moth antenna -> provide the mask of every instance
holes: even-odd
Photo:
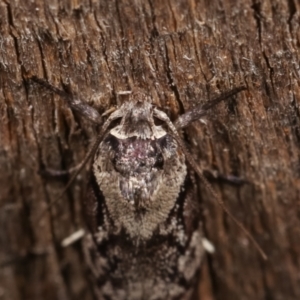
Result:
[[[238,87],[226,92],[225,92],[213,99],[203,105],[202,104],[197,106],[191,110],[189,112],[182,115],[174,122],[174,126],[178,129],[183,128],[187,126],[191,123],[197,120],[206,115],[208,110],[213,107],[215,106],[222,101],[226,100],[231,97],[242,91],[247,89],[245,85]]]
[[[264,260],[268,260],[268,257],[252,235],[244,226],[241,222],[236,219],[216,192],[207,180],[203,175],[192,156],[186,148],[179,135],[175,127],[168,117],[165,113],[154,108],[153,115],[159,119],[165,122],[171,131],[174,137],[178,143],[186,157],[187,160],[191,166],[193,168],[204,185],[211,193],[219,205],[223,210],[230,218],[244,233],[252,242]]]
[[[85,103],[80,100],[74,98],[73,95],[66,92],[54,86],[47,81],[43,79],[39,78],[35,76],[30,77],[30,79],[34,82],[58,95],[64,99],[72,110],[75,111],[90,121],[100,126],[103,122],[102,116],[99,114],[97,110]]]
[[[74,173],[71,177],[67,184],[62,191],[59,196],[48,204],[47,207],[41,214],[38,218],[37,221],[38,222],[42,219],[47,211],[60,200],[66,191],[74,181],[77,176],[81,171],[85,165],[89,160],[95,153],[107,130],[112,121],[123,116],[121,110],[115,110],[109,117],[103,125],[99,134],[96,140],[93,144],[93,145],[86,155],[84,159],[80,164]]]

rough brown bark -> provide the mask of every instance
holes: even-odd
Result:
[[[156,104],[162,107],[172,118],[199,103],[203,103],[216,94],[242,84],[247,84],[249,90],[239,95],[238,100],[219,105],[205,124],[198,121],[186,130],[186,138],[191,151],[203,169],[216,170],[221,174],[234,174],[246,178],[250,183],[239,187],[220,182],[212,184],[237,218],[245,224],[269,256],[269,260],[265,262],[241,232],[213,202],[209,193],[199,184],[199,201],[203,201],[203,217],[207,238],[216,246],[216,253],[208,256],[204,264],[200,288],[201,299],[222,300],[300,299],[300,224],[299,220],[300,178],[299,146],[300,142],[299,114],[300,88],[299,82],[300,6],[296,0],[236,1],[172,1],[125,1],[18,1],[0,0],[0,7],[0,228],[0,300],[47,299],[93,299],[79,242],[63,249],[60,244],[63,239],[85,225],[81,216],[80,199],[85,189],[85,171],[63,198],[38,225],[35,221],[48,202],[56,198],[67,182],[42,178],[38,173],[41,168],[66,169],[78,164],[83,158],[95,133],[90,124],[74,115],[59,97],[42,88],[26,82],[28,74],[44,78],[57,86],[68,84],[79,97],[103,111],[118,102],[117,92],[140,86],[150,90]]]

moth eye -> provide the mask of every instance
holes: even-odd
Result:
[[[117,150],[119,145],[119,140],[114,136],[110,134],[109,134],[104,141],[106,143],[110,145],[112,149]]]
[[[164,149],[162,148],[166,148],[168,147],[170,143],[170,138],[171,138],[167,133],[166,135],[162,137],[159,140],[158,138],[158,143],[160,147],[160,148]]]
[[[118,117],[120,118],[117,118],[111,122],[108,128],[108,130],[109,130],[115,127],[120,124],[120,123],[122,119],[122,117]]]
[[[160,153],[156,159],[155,164],[154,162],[154,167],[158,169],[163,169],[164,164],[164,160],[162,154]]]
[[[156,126],[160,126],[164,124],[165,123],[161,120],[155,117],[153,117],[154,123]]]

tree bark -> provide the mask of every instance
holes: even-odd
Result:
[[[124,100],[117,92],[129,90],[136,86],[149,90],[153,96],[153,103],[166,111],[172,120],[185,111],[200,103],[207,103],[213,96],[245,83],[249,89],[233,99],[214,108],[205,122],[196,122],[185,130],[186,143],[202,170],[225,175],[235,175],[247,179],[247,184],[237,186],[218,181],[211,184],[234,214],[248,229],[268,255],[268,261],[264,261],[246,237],[215,204],[209,192],[199,183],[199,200],[203,207],[202,216],[206,237],[215,245],[216,253],[208,254],[203,264],[198,299],[221,300],[300,299],[300,224],[299,220],[300,178],[300,136],[299,119],[300,87],[299,83],[300,5],[296,0],[236,1],[172,1],[144,0],[94,1],[31,1],[1,0],[0,5],[0,171],[0,300],[47,299],[94,299],[79,241],[66,248],[61,246],[62,240],[84,226],[80,204],[86,182],[87,170],[83,172],[57,205],[38,224],[37,219],[50,201],[56,199],[66,184],[66,180],[48,179],[38,173],[45,168],[65,170],[78,164],[84,157],[91,140],[98,134],[90,124],[72,112],[60,97],[27,80],[31,74],[46,79],[57,87],[70,89],[79,98],[97,108],[101,113]]]

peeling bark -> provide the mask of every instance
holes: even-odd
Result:
[[[64,249],[61,245],[62,240],[84,226],[81,214],[80,202],[86,182],[86,170],[39,225],[35,222],[50,201],[56,199],[67,181],[45,178],[38,173],[44,168],[65,170],[78,164],[83,158],[97,129],[73,113],[60,97],[26,80],[31,74],[44,78],[98,108],[100,113],[123,100],[117,93],[137,86],[150,90],[154,103],[164,109],[172,119],[197,104],[204,103],[217,94],[241,84],[246,84],[249,89],[236,98],[215,108],[206,122],[196,122],[185,131],[186,142],[201,168],[224,175],[235,175],[245,178],[250,183],[240,186],[234,186],[221,182],[213,182],[213,186],[237,218],[243,222],[269,256],[269,260],[264,262],[244,235],[213,202],[209,193],[199,182],[199,200],[202,204],[206,236],[215,245],[216,253],[208,256],[204,264],[199,291],[200,299],[223,300],[300,299],[300,223],[299,219],[300,179],[300,136],[299,119],[300,87],[299,83],[300,5],[295,0],[255,1],[152,1],[46,1],[38,0],[34,2],[1,0],[0,5],[0,236],[0,300],[43,299],[94,299],[79,241]]]

